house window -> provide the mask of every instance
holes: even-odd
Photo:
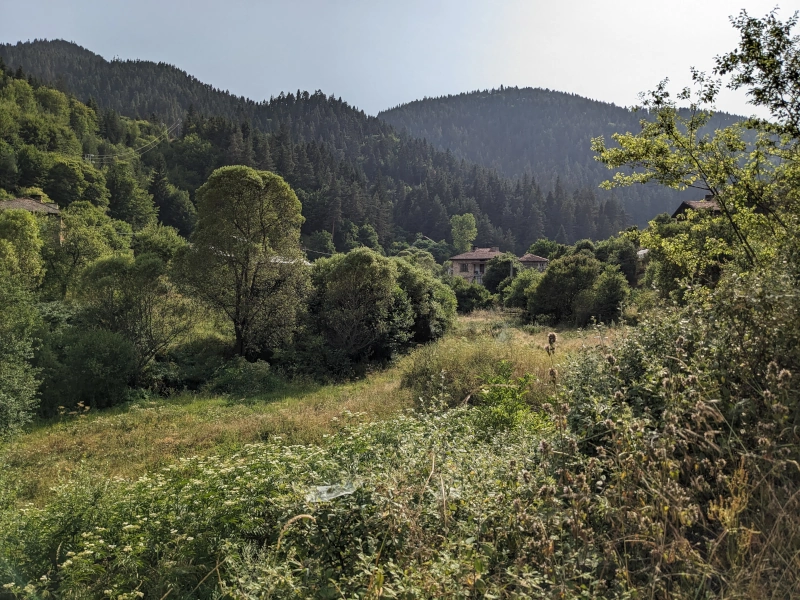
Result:
[[[481,263],[480,266],[480,272],[482,275],[485,271],[485,264]]]
[[[468,272],[469,268],[468,264],[466,263],[461,263],[460,266],[460,272],[464,273],[467,272]]]

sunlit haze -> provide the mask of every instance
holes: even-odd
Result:
[[[735,48],[737,36],[728,19],[742,9],[761,17],[775,6],[775,0],[674,0],[668,3],[627,0],[595,0],[477,2],[461,0],[380,2],[362,0],[282,2],[139,1],[135,2],[79,0],[73,2],[30,0],[4,3],[0,25],[0,42],[61,38],[73,41],[107,58],[141,59],[171,63],[217,88],[258,100],[296,89],[333,93],[370,113],[420,98],[501,86],[528,86],[555,89],[627,106],[636,103],[638,93],[652,88],[667,76],[677,87],[689,82],[689,67],[711,70],[714,56]],[[724,93],[717,106],[722,110],[743,114],[754,112],[742,94]],[[783,6],[780,15],[787,19],[794,7]]]

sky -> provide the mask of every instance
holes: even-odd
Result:
[[[780,0],[441,0],[212,0],[69,0],[0,0],[0,43],[43,39],[67,39],[107,58],[140,59],[173,64],[214,87],[257,100],[299,89],[334,94],[371,114],[413,100],[501,86],[540,87],[573,93],[623,106],[636,105],[639,93],[650,90],[668,76],[675,91],[690,82],[689,67],[710,71],[715,56],[736,48],[738,37],[728,18],[745,8],[753,16],[765,16]],[[723,92],[717,104],[718,110],[747,115],[755,113],[742,92]],[[779,14],[784,20],[800,7],[800,0],[783,4]]]

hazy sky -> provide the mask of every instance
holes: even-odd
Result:
[[[744,8],[757,17],[766,14],[779,0],[484,0],[285,0],[281,1],[61,0],[0,0],[0,42],[12,42],[42,38],[71,40],[107,58],[137,58],[170,63],[219,88],[258,100],[286,91],[319,89],[339,96],[369,113],[419,98],[508,85],[551,88],[628,106],[636,103],[638,92],[651,89],[665,76],[678,86],[688,83],[690,66],[710,71],[714,56],[735,48],[737,37],[727,18]],[[746,115],[753,112],[741,94],[727,93],[721,99],[717,108]],[[780,14],[784,19],[800,6],[783,2]]]

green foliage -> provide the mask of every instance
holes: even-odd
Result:
[[[397,267],[397,283],[409,300],[413,315],[412,336],[410,341],[419,344],[431,342],[442,337],[455,320],[457,301],[452,289],[426,271],[407,260],[395,260]],[[413,257],[419,257],[421,253],[416,253]]]
[[[113,220],[101,209],[84,200],[73,204],[62,212],[63,225],[53,220],[46,221],[47,235],[43,236],[47,242],[42,250],[46,271],[43,284],[46,296],[57,299],[64,299],[72,291],[82,272],[89,264],[100,258],[116,254],[125,254],[128,250],[131,232],[130,227],[125,223]]]
[[[419,327],[418,335],[432,335],[431,328],[440,327],[436,319],[447,318],[446,314],[439,316],[435,306],[425,302],[425,274],[405,263],[386,258],[367,248],[359,248],[346,254],[339,254],[315,261],[312,273],[312,293],[309,303],[310,328],[313,334],[319,336],[331,355],[329,361],[356,362],[372,358],[387,358],[407,344],[414,334],[415,316]],[[407,294],[398,284],[398,268],[403,268],[404,280],[411,285],[422,283],[417,292],[417,315]]]
[[[502,361],[498,366],[496,375],[487,376],[484,381],[482,389],[478,392],[477,408],[472,415],[478,435],[490,436],[519,425],[529,413],[529,407],[525,400],[533,376],[529,374],[516,379],[512,377],[512,365],[507,361]]]
[[[512,253],[505,253],[489,260],[482,278],[483,285],[492,294],[497,293],[502,282],[509,278],[513,278],[514,274],[520,272],[523,268],[517,257]]]
[[[175,228],[159,224],[148,226],[134,233],[131,243],[131,248],[137,257],[146,254],[153,254],[157,256],[166,264],[170,264],[180,251],[186,247],[187,243],[185,239],[180,236]]]
[[[78,159],[59,155],[54,155],[52,166],[48,170],[47,178],[42,187],[51,199],[61,207],[66,207],[75,202],[82,200],[88,201],[97,206],[105,208],[109,205],[109,194],[103,174],[92,166]]]
[[[536,287],[542,279],[543,273],[536,269],[521,269],[503,290],[502,294],[503,304],[505,307],[527,309],[528,297],[533,295]]]
[[[125,255],[99,259],[83,272],[77,298],[81,303],[81,320],[89,325],[120,334],[136,348],[136,374],[140,376],[152,361],[192,328],[194,320],[192,316],[194,309],[188,301],[176,292],[174,285],[167,279],[165,263],[156,254],[143,254],[136,257]]]
[[[591,288],[602,269],[602,264],[589,253],[584,251],[579,253],[567,256],[551,261],[541,280],[528,297],[528,313],[532,319],[539,315],[550,317],[557,322],[572,319],[574,312],[574,302],[580,293]]]
[[[152,199],[145,190],[141,188],[130,167],[127,163],[117,162],[110,167],[106,173],[107,186],[110,197],[109,211],[111,217],[129,223],[135,231],[156,223],[157,211]]]
[[[595,257],[602,262],[612,265],[617,265],[625,276],[630,286],[636,285],[638,277],[638,258],[637,254],[638,248],[629,236],[624,236],[612,237],[597,244],[594,250]]]
[[[469,282],[462,278],[457,276],[453,276],[448,279],[448,283],[455,293],[457,304],[457,309],[459,313],[466,314],[477,310],[489,308],[493,305],[493,296],[483,285]]]
[[[551,260],[561,257],[562,255],[566,253],[566,246],[555,241],[545,238],[541,238],[529,246],[527,252]]]
[[[477,236],[478,232],[474,215],[470,213],[466,213],[462,215],[454,215],[450,218],[451,232],[451,237],[453,241],[453,245],[457,253],[463,253],[470,250],[473,242]]]
[[[308,260],[312,262],[322,257],[334,254],[336,250],[331,232],[326,231],[316,231],[303,239]]]
[[[20,282],[29,288],[35,287],[40,281],[43,274],[43,262],[41,256],[42,241],[39,234],[39,227],[35,218],[31,213],[21,210],[2,210],[0,214],[0,241],[5,241],[4,250],[0,251],[0,272],[6,277],[18,277]]]
[[[37,378],[38,372],[30,363],[34,348],[34,330],[37,324],[37,314],[33,307],[33,297],[17,276],[5,269],[6,262],[3,258],[3,251],[7,241],[0,239],[0,324],[0,439],[17,432],[30,421],[38,404],[37,391],[39,382]]]
[[[238,166],[218,168],[198,192],[198,223],[192,235],[192,245],[182,255],[182,277],[187,288],[211,307],[226,314],[235,331],[237,351],[240,355],[264,349],[274,349],[287,342],[291,335],[307,280],[307,272],[299,246],[300,226],[303,222],[297,197],[285,181],[272,173]]]
[[[251,398],[272,390],[277,386],[278,378],[271,370],[269,364],[262,360],[258,360],[252,363],[242,357],[237,356],[216,371],[207,386],[208,391],[227,394],[234,399],[247,397]]]
[[[55,333],[46,340],[48,346],[39,362],[42,368],[42,400],[40,410],[44,416],[56,415],[60,407],[72,410],[80,404],[94,408],[103,408],[113,406],[125,401],[137,370],[137,353],[132,343],[119,333],[101,329],[81,329],[74,327],[67,327]]]

